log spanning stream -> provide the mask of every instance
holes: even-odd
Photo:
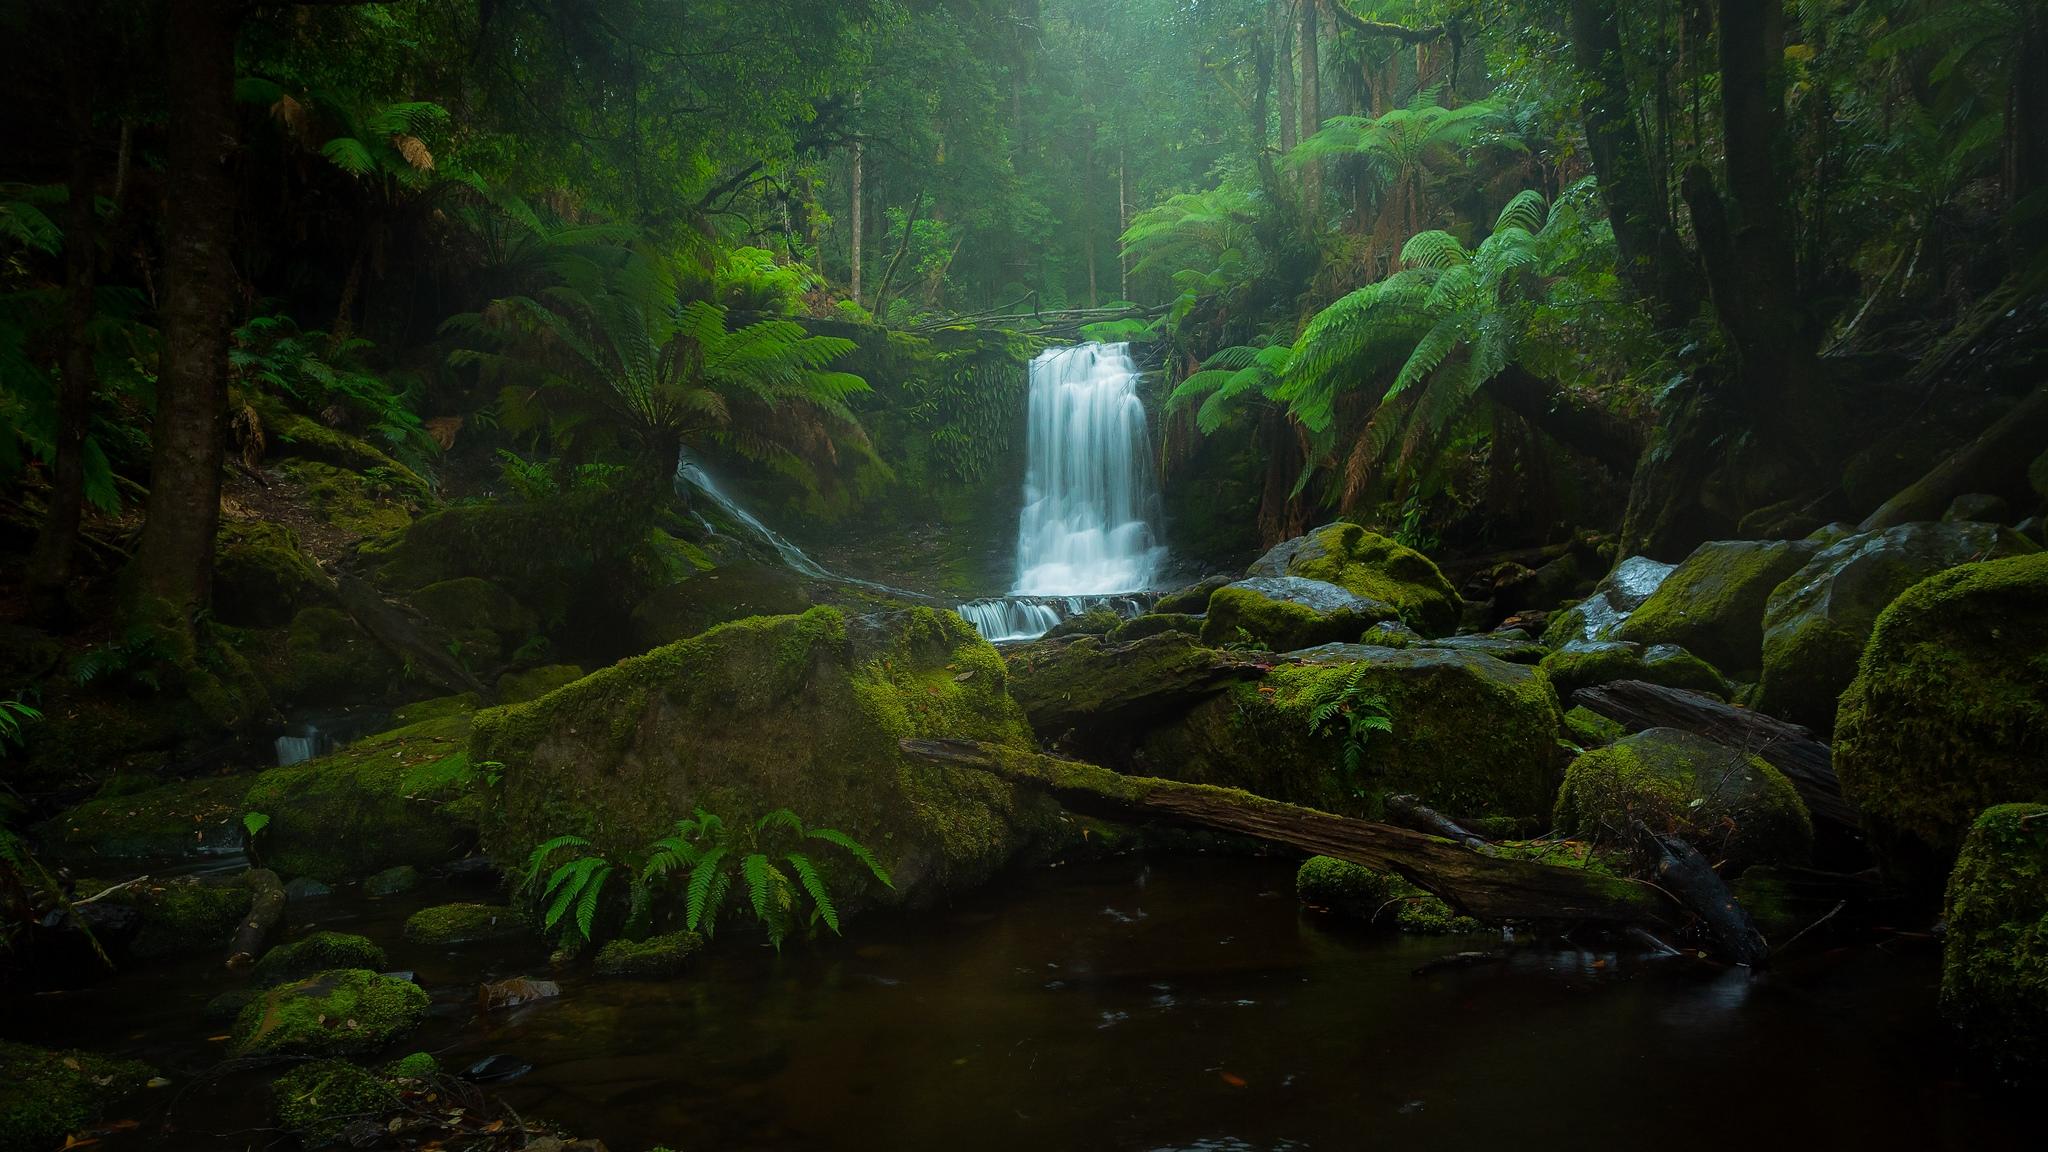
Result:
[[[651,1149],[866,1150],[1294,1152],[1298,1150],[1654,1147],[1663,1152],[1759,1147],[1891,1149],[2010,1148],[2036,1127],[2023,1096],[1999,1097],[1957,1078],[1933,998],[1940,957],[1934,945],[1804,952],[1762,975],[1682,958],[1505,944],[1498,935],[1404,938],[1297,906],[1291,861],[1139,855],[1017,873],[935,912],[865,915],[847,924],[847,937],[771,950],[736,921],[682,978],[609,981],[551,969],[538,939],[449,949],[410,944],[400,927],[413,909],[478,894],[444,885],[377,902],[344,893],[293,910],[309,927],[368,934],[433,996],[430,1019],[402,1048],[431,1050],[452,1071],[499,1053],[533,1071],[493,1087],[512,1107],[623,1152]],[[223,1069],[208,999],[240,983],[210,954],[75,992],[0,1001],[14,1039],[123,1053],[155,1063],[172,1082],[101,1150],[266,1147],[269,1067]],[[510,1010],[479,1012],[478,984],[520,975],[561,980],[561,997]],[[1497,952],[1493,963],[1415,973],[1447,953]]]

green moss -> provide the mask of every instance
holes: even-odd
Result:
[[[238,884],[210,884],[191,877],[159,883],[147,882],[127,888],[107,899],[137,908],[142,914],[142,927],[129,948],[130,955],[141,958],[209,951],[225,952],[236,927],[251,908],[251,890]]]
[[[1564,713],[1564,722],[1567,734],[1583,748],[1594,748],[1613,743],[1627,735],[1627,729],[1618,722],[1582,706],[1574,706]]]
[[[475,659],[491,662],[538,630],[539,620],[509,592],[490,581],[475,577],[461,577],[429,585],[411,594],[410,604],[461,646],[464,653]]]
[[[1705,542],[1689,555],[1621,625],[1614,638],[1648,645],[1675,644],[1732,675],[1751,680],[1761,667],[1765,605],[1776,586],[1799,570],[1819,549],[1809,541],[1730,541]]]
[[[326,757],[263,772],[248,791],[245,805],[272,817],[265,833],[267,861],[284,875],[309,876],[328,883],[367,876],[399,864],[432,864],[461,856],[474,842],[479,800],[472,791],[464,761],[450,761],[462,753],[471,718],[458,714],[367,738]],[[444,764],[452,770],[433,771]]]
[[[1960,1029],[1969,1045],[2011,1080],[2030,1079],[2048,1070],[2048,804],[2006,804],[1988,809],[1975,822],[1965,840],[1948,884],[1941,1003],[1944,1014]]]
[[[695,932],[677,932],[640,941],[615,940],[608,943],[599,951],[594,964],[596,973],[607,976],[653,978],[674,976],[683,971],[704,942]]]
[[[479,713],[469,755],[505,764],[484,846],[497,859],[522,860],[533,845],[553,835],[577,832],[614,855],[637,851],[698,805],[738,820],[788,806],[809,822],[839,828],[877,852],[897,882],[892,894],[832,855],[820,860],[841,903],[931,899],[943,890],[979,882],[1057,819],[1051,803],[984,773],[909,759],[898,746],[904,738],[964,738],[1025,749],[1034,744],[1020,708],[1007,697],[1004,659],[954,614],[922,608],[850,619],[833,609],[814,608],[802,615],[736,621],[601,670],[542,698]]]
[[[801,581],[786,569],[749,563],[731,565],[658,589],[635,607],[631,617],[636,643],[649,649],[699,634],[717,625],[756,616],[802,613],[812,601]]]
[[[38,829],[39,836],[58,858],[85,867],[100,867],[104,862],[173,860],[196,855],[217,854],[238,851],[242,841],[241,815],[248,810],[244,800],[255,777],[227,776],[184,781],[136,793],[90,800],[52,819]]]
[[[108,1117],[110,1110],[141,1089],[153,1073],[147,1065],[78,1051],[53,1051],[0,1040],[0,1152],[46,1152],[65,1143],[66,1137]]]
[[[1251,567],[1251,576],[1290,575],[1334,583],[1363,598],[1393,606],[1404,623],[1427,635],[1446,635],[1456,628],[1463,605],[1456,591],[1433,562],[1419,552],[1353,523],[1335,523],[1277,547]]]
[[[1232,582],[1228,576],[1213,576],[1197,583],[1162,596],[1153,605],[1152,611],[1159,614],[1180,615],[1200,615],[1206,613],[1208,602],[1215,590]]]
[[[288,623],[301,607],[326,600],[331,584],[310,557],[302,551],[295,536],[283,525],[265,521],[223,523],[217,535],[213,574],[215,613],[224,624],[258,628],[280,627]]]
[[[1123,620],[1113,611],[1107,608],[1094,608],[1086,612],[1059,622],[1046,632],[1044,638],[1051,639],[1080,636],[1104,636],[1118,628]]]
[[[1315,651],[1305,664],[1277,667],[1261,681],[1235,684],[1147,735],[1139,753],[1142,770],[1181,780],[1239,787],[1258,794],[1345,814],[1376,817],[1387,792],[1412,792],[1434,807],[1460,817],[1541,815],[1549,810],[1560,764],[1556,746],[1561,720],[1550,684],[1537,669],[1471,653],[1434,649],[1333,646]],[[1342,741],[1334,731],[1312,732],[1308,721],[1313,702],[1354,682],[1359,692],[1384,698],[1394,731],[1370,737],[1361,776],[1363,795],[1353,795],[1339,771]]]
[[[1202,617],[1190,614],[1154,612],[1138,616],[1119,625],[1107,636],[1111,643],[1126,643],[1165,633],[1175,632],[1199,635],[1203,621]]]
[[[1810,817],[1791,782],[1762,758],[1680,730],[1652,728],[1582,754],[1568,768],[1553,817],[1557,829],[1604,845],[1622,847],[1634,844],[1633,827],[1638,821],[1657,833],[1686,838],[1731,876],[1754,863],[1803,865],[1811,855],[1813,832]]]
[[[391,714],[390,729],[394,730],[456,717],[467,717],[483,706],[482,697],[473,691],[415,702],[400,707]]]
[[[384,1070],[386,1076],[393,1079],[410,1079],[415,1080],[426,1079],[439,1073],[439,1063],[432,1054],[422,1051],[412,1053],[388,1064]]]
[[[341,1142],[351,1124],[364,1120],[380,1128],[382,1117],[400,1107],[399,1092],[388,1082],[352,1064],[336,1060],[318,1060],[294,1068],[271,1084],[273,1103],[279,1126],[297,1135],[305,1146],[313,1148]]]
[[[1725,699],[1728,691],[1722,676],[1710,665],[1682,649],[1663,644],[1646,649],[1635,643],[1609,641],[1605,642],[1579,642],[1546,654],[1539,663],[1562,699],[1567,700],[1580,689],[1621,680],[1640,680],[1671,687],[1697,691]]]
[[[1846,796],[1859,810],[1878,860],[1892,877],[1926,893],[1938,886],[1975,815],[1993,804],[2048,799],[2048,552],[1961,566],[1915,584],[1880,615],[1854,681],[1843,696],[1834,736],[1834,762]]]
[[[356,624],[352,618],[337,609],[323,605],[306,608],[293,617],[285,643],[286,660],[282,683],[283,694],[295,700],[318,702],[349,702],[381,697],[400,671],[397,661]]]
[[[529,936],[533,930],[518,913],[506,906],[469,903],[455,903],[422,909],[407,920],[404,929],[406,939],[416,944],[448,946]]]
[[[1296,893],[1302,903],[1393,926],[1404,933],[1434,935],[1471,933],[1485,930],[1483,923],[1457,913],[1442,900],[1415,887],[1398,876],[1326,856],[1314,856],[1303,862],[1296,875]]]
[[[583,677],[585,671],[573,663],[542,666],[521,672],[508,672],[500,676],[497,685],[498,700],[502,703],[516,703],[538,698]]]
[[[1189,682],[1222,681],[1231,673],[1218,670],[1243,663],[1241,659],[1205,647],[1187,633],[1165,632],[1121,645],[1095,636],[1011,647],[1006,653],[1011,697],[1021,705],[1035,730],[1048,738],[1056,738],[1072,727],[1117,716],[1156,711],[1185,703]]]
[[[1226,585],[1211,596],[1201,634],[1202,642],[1214,648],[1253,642],[1279,652],[1293,651],[1327,643],[1356,641],[1370,625],[1392,617],[1394,609],[1385,603],[1364,600],[1324,581],[1302,590],[1307,578],[1263,578],[1257,578]]]
[[[281,462],[275,470],[289,487],[297,488],[301,502],[315,517],[352,538],[381,537],[402,531],[413,519],[413,505],[424,499],[425,493],[401,477],[387,480],[380,474],[373,478],[355,471],[314,460],[294,459]]]
[[[270,988],[238,1014],[230,1048],[236,1056],[299,1055],[338,1056],[372,1052],[412,1029],[425,1017],[429,996],[412,982],[362,969],[338,969],[315,974],[299,981]]]
[[[400,864],[382,870],[363,879],[361,886],[364,894],[375,899],[408,893],[419,887],[422,878],[417,868],[409,864]]]
[[[253,969],[253,976],[260,982],[275,983],[302,978],[318,972],[334,969],[356,968],[377,970],[386,967],[387,958],[383,949],[364,936],[319,930],[301,939],[273,947],[264,954]]]
[[[254,403],[262,418],[267,440],[274,455],[321,462],[358,475],[371,476],[415,498],[426,498],[432,490],[422,477],[369,443],[290,409],[274,398],[258,397]]]

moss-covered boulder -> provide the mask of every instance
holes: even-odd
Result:
[[[505,939],[514,939],[532,935],[532,929],[523,916],[508,906],[471,903],[455,903],[426,908],[415,913],[405,922],[404,935],[409,942],[431,946],[451,946]]]
[[[1303,862],[1296,874],[1296,895],[1303,904],[1386,925],[1406,933],[1422,935],[1462,934],[1483,931],[1485,926],[1478,920],[1459,914],[1443,901],[1393,874],[1325,856],[1314,856]]]
[[[1728,540],[1701,543],[1616,630],[1613,638],[1647,644],[1673,644],[1694,653],[1726,673],[1743,679],[1753,678],[1761,664],[1763,621],[1766,604],[1773,590],[1819,551],[1814,542]]]
[[[856,904],[871,900],[929,901],[943,892],[979,883],[1058,820],[1051,801],[983,773],[913,760],[898,745],[905,738],[960,738],[1034,748],[1022,711],[1008,696],[1004,659],[955,614],[923,608],[849,618],[834,608],[815,608],[803,614],[735,622],[601,670],[541,699],[478,713],[470,756],[504,764],[484,847],[497,860],[523,860],[535,844],[564,832],[584,835],[609,854],[637,852],[697,806],[741,822],[787,806],[810,823],[838,828],[879,855],[896,883],[891,894],[835,852],[818,857],[837,901]]]
[[[1409,642],[1411,646],[1469,652],[1486,655],[1512,663],[1539,664],[1551,651],[1519,629],[1508,629],[1499,632],[1414,640]],[[1367,634],[1366,643],[1382,643],[1376,637],[1377,628]]]
[[[1225,575],[1215,575],[1161,596],[1153,605],[1153,613],[1200,615],[1206,612],[1208,602],[1215,590],[1233,582],[1233,578]]]
[[[365,440],[292,410],[276,398],[257,395],[250,398],[263,423],[267,446],[273,456],[319,462],[358,476],[370,476],[413,499],[426,498],[432,489],[420,475]]]
[[[457,858],[474,845],[481,808],[464,751],[471,718],[457,714],[370,737],[325,757],[265,771],[247,791],[246,807],[271,817],[265,832],[265,861],[282,874],[313,877],[329,884],[364,877],[401,864],[430,865]]]
[[[316,931],[300,939],[278,945],[265,952],[253,969],[253,975],[259,982],[275,984],[334,969],[383,969],[388,962],[384,950],[366,937],[330,931]]]
[[[1097,607],[1060,621],[1047,630],[1042,639],[1057,639],[1080,636],[1104,636],[1115,630],[1122,622],[1122,618],[1109,607]]]
[[[430,1000],[425,991],[409,981],[363,969],[338,969],[316,973],[304,979],[270,988],[241,1010],[236,1019],[230,1049],[235,1056],[309,1055],[314,1056],[345,1056],[372,1053],[416,1027],[424,1017]]]
[[[678,932],[654,937],[643,941],[613,940],[600,949],[594,963],[594,970],[600,975],[617,977],[664,978],[680,974],[703,945],[702,937],[695,932]]]
[[[85,870],[95,870],[114,862],[155,862],[238,853],[242,849],[244,800],[255,777],[240,775],[182,781],[128,794],[109,795],[85,802],[43,823],[37,834],[55,858]]]
[[[410,864],[399,864],[382,870],[363,879],[361,885],[362,893],[373,898],[381,898],[405,894],[417,889],[423,880],[418,868]]]
[[[1641,556],[1625,558],[1596,584],[1592,593],[1577,604],[1553,613],[1546,624],[1541,641],[1546,647],[1557,648],[1575,642],[1600,642],[1610,639],[1630,614],[1651,596],[1676,567]]]
[[[401,476],[367,474],[309,459],[290,459],[280,462],[274,470],[287,490],[292,491],[315,518],[349,540],[385,536],[403,530],[412,521],[414,508],[426,495]]]
[[[542,665],[525,671],[503,673],[497,681],[497,698],[500,703],[518,703],[537,698],[582,678],[584,671],[580,666],[571,664]]]
[[[283,667],[279,673],[280,695],[303,702],[322,703],[354,702],[383,696],[401,670],[397,660],[345,613],[328,605],[314,605],[294,615],[286,635]]]
[[[1546,654],[1539,662],[1564,702],[1580,689],[1621,680],[1640,680],[1665,686],[1702,692],[1725,699],[1729,691],[1722,677],[1711,665],[1675,645],[1644,645],[1621,641],[1576,642]]]
[[[1988,809],[1975,821],[1963,844],[1947,888],[1941,1005],[1945,1016],[1960,1029],[1967,1043],[2009,1079],[2037,1079],[2048,1070],[2048,804],[2006,804]]]
[[[2048,801],[2048,552],[1953,567],[1911,587],[1880,614],[1851,685],[1842,697],[1833,740],[1834,761],[1845,795],[1858,808],[1873,851],[1890,876],[1928,894],[1938,889],[1968,827],[1985,807],[2018,801]]]
[[[383,1117],[399,1108],[402,1100],[396,1088],[385,1079],[344,1060],[316,1060],[293,1068],[271,1084],[273,1108],[280,1128],[297,1135],[304,1147],[317,1148],[344,1142],[351,1127],[362,1127],[367,1131],[381,1130]]]
[[[1479,654],[1441,649],[1330,645],[1296,654],[1299,662],[1276,667],[1262,680],[1237,683],[1143,736],[1134,767],[1148,775],[1241,788],[1264,796],[1345,814],[1378,817],[1387,793],[1414,793],[1432,806],[1461,817],[1542,815],[1549,810],[1561,766],[1557,745],[1561,722],[1556,697],[1541,671]],[[1355,778],[1343,772],[1346,727],[1341,718],[1318,727],[1311,722],[1318,704],[1331,701],[1382,702],[1393,731],[1368,736]]]
[[[1248,569],[1248,577],[1298,577],[1335,584],[1366,600],[1390,605],[1404,622],[1426,635],[1446,635],[1456,628],[1463,605],[1456,591],[1433,562],[1419,552],[1353,523],[1334,523],[1274,546]]]
[[[1563,718],[1567,737],[1582,748],[1595,748],[1614,743],[1628,735],[1627,729],[1617,721],[1582,706],[1573,706],[1566,711]]]
[[[115,1059],[81,1051],[56,1051],[0,1040],[0,1152],[48,1152],[65,1144],[67,1137],[109,1117],[122,1102],[143,1088],[152,1075],[151,1068],[138,1062]]]
[[[296,538],[284,525],[266,521],[223,523],[217,537],[213,571],[215,616],[223,623],[250,628],[273,628],[287,625],[300,608],[326,599],[330,583],[313,560],[302,551]]]
[[[2037,552],[2035,544],[2010,530],[1992,524],[1914,522],[1876,532],[1853,534],[1826,547],[1771,593],[1764,618],[1762,675],[1753,705],[1761,711],[1808,726],[1824,736],[1833,730],[1838,697],[1854,677],[1859,659],[1879,614],[1902,592],[1933,574],[1971,561]]]
[[[1395,609],[1387,603],[1363,598],[1336,584],[1306,577],[1252,577],[1220,588],[1211,597],[1201,633],[1202,642],[1213,647],[1259,645],[1275,651],[1292,651],[1326,643],[1355,641],[1374,623],[1395,618]]]
[[[388,729],[392,731],[434,721],[469,716],[484,706],[483,698],[475,692],[463,692],[405,704],[393,710],[389,718]]]
[[[1203,623],[1203,617],[1195,614],[1152,612],[1135,617],[1120,624],[1107,635],[1111,643],[1126,643],[1165,633],[1181,633],[1199,636]]]
[[[461,645],[464,656],[485,662],[495,661],[506,652],[516,649],[538,630],[538,618],[510,592],[488,580],[476,577],[459,577],[426,586],[410,594],[411,605],[450,637],[451,641]]]
[[[1558,830],[1604,845],[1635,846],[1634,824],[1640,822],[1654,832],[1686,839],[1731,877],[1753,863],[1804,865],[1811,857],[1813,831],[1810,817],[1791,782],[1761,757],[1676,729],[1651,728],[1581,754],[1567,770],[1553,818]]]
[[[631,623],[636,644],[646,650],[702,633],[717,625],[751,617],[801,613],[813,603],[803,582],[785,568],[746,563],[729,565],[659,589],[633,608]]]
[[[237,883],[212,883],[191,876],[159,882],[147,881],[124,888],[106,900],[138,909],[142,917],[140,930],[127,949],[131,957],[148,958],[213,951],[224,955],[235,930],[252,905],[252,890]]]
[[[1254,676],[1258,669],[1244,656],[1207,647],[1194,637],[1180,632],[1165,632],[1123,644],[1097,635],[1064,640],[1043,640],[1010,648],[1005,653],[1011,697],[1021,706],[1035,731],[1051,740],[1075,728],[1094,730],[1107,726],[1126,736],[1143,723],[1183,708],[1230,682]]]

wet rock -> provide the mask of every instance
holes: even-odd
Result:
[[[2009,1081],[2032,1080],[2048,1071],[2048,805],[2035,803],[1994,806],[1978,817],[1965,839],[1947,887],[1941,1005],[1944,1015],[1960,1030],[1967,1044]]]
[[[141,1091],[154,1073],[144,1064],[78,1051],[49,1050],[0,1040],[0,1150],[7,1152],[42,1152],[67,1144],[67,1137],[107,1117],[127,1099]]]
[[[2006,522],[2010,516],[2010,507],[2002,497],[1983,493],[1975,493],[1956,496],[1940,518],[1945,522],[1978,522],[1994,524]]]
[[[1838,697],[1855,676],[1857,664],[1879,614],[1902,592],[1935,573],[1970,561],[2030,553],[2036,546],[2015,533],[1992,524],[1914,522],[1879,531],[1848,536],[1823,549],[1772,592],[1765,611],[1762,673],[1754,704],[1760,711],[1807,726],[1822,734],[1833,731]]]
[[[1579,756],[1567,770],[1554,815],[1556,828],[1598,844],[1622,848],[1634,847],[1637,821],[1659,835],[1677,835],[1692,844],[1731,877],[1757,863],[1804,865],[1812,856],[1812,821],[1792,784],[1764,759],[1691,733],[1665,728],[1650,728]]]
[[[349,968],[382,969],[388,961],[384,950],[366,937],[329,931],[317,931],[298,940],[278,945],[265,952],[253,969],[253,976],[259,982],[272,984],[300,978],[324,970]]]
[[[454,903],[427,908],[413,914],[404,925],[404,935],[413,943],[437,946],[449,946],[495,940],[514,939],[533,935],[532,929],[523,918],[508,906],[470,903]]]
[[[352,1064],[336,1060],[318,1060],[293,1068],[271,1084],[273,1108],[280,1127],[297,1135],[304,1146],[312,1149],[348,1141],[352,1127],[365,1122],[381,1136],[381,1117],[400,1108],[401,1099],[397,1090],[385,1080]]]
[[[362,889],[365,895],[378,898],[404,894],[417,888],[422,880],[418,869],[408,863],[389,868],[365,878],[362,882]]]
[[[1128,737],[1139,723],[1192,705],[1230,682],[1256,676],[1263,670],[1243,655],[1205,647],[1193,636],[1169,631],[1122,645],[1091,636],[1067,641],[1041,641],[1008,649],[1004,656],[1009,669],[1010,696],[1022,706],[1035,731],[1052,740],[1078,728],[1084,740],[1099,736]]]
[[[464,1068],[461,1074],[462,1079],[473,1083],[488,1084],[507,1082],[525,1075],[533,1070],[533,1065],[510,1056],[501,1054],[495,1054],[476,1061]]]
[[[488,1011],[507,1009],[560,997],[560,986],[556,982],[523,978],[513,978],[481,985],[479,989],[478,999],[481,1010]]]
[[[1353,523],[1334,523],[1274,546],[1246,571],[1250,578],[1298,577],[1335,584],[1363,600],[1391,606],[1400,620],[1426,635],[1444,635],[1456,629],[1462,605],[1457,592],[1433,562],[1419,552]]]
[[[1582,688],[1623,680],[1641,680],[1660,685],[1703,692],[1725,699],[1729,689],[1717,669],[1676,645],[1644,645],[1620,641],[1574,642],[1543,656],[1539,664],[1563,700]]]
[[[145,958],[213,951],[225,952],[238,924],[249,911],[252,900],[251,889],[239,884],[212,883],[190,877],[161,882],[152,881],[130,886],[106,898],[108,902],[130,906],[141,913],[141,929],[128,948],[130,956]]]
[[[1772,591],[1820,550],[1813,542],[1732,540],[1703,543],[1642,602],[1615,631],[1614,639],[1647,644],[1673,644],[1688,650],[1730,676],[1752,679],[1761,665],[1764,610]]]
[[[1556,612],[1549,618],[1541,640],[1547,647],[1558,648],[1574,641],[1598,642],[1610,639],[1624,620],[1654,592],[1677,567],[1640,556],[1626,558],[1595,585],[1593,593],[1576,605]]]
[[[2048,799],[2048,552],[1959,566],[1922,581],[1899,596],[1878,618],[1855,679],[1843,696],[1835,730],[1834,761],[1845,796],[1860,810],[1871,848],[1889,877],[1926,894],[1938,890],[1969,826],[1983,809],[1997,804]]]
[[[1519,629],[1510,629],[1496,633],[1454,636],[1414,642],[1413,646],[1475,653],[1489,656],[1511,663],[1537,665],[1549,654],[1549,650]],[[1377,643],[1369,632],[1367,643]]]
[[[495,860],[487,856],[478,855],[451,862],[440,871],[443,878],[459,884],[476,885],[498,885],[504,880],[504,873]]]
[[[309,877],[297,877],[285,885],[285,895],[289,904],[328,898],[333,895],[333,889],[327,885]]]
[[[1153,606],[1153,611],[1159,613],[1200,615],[1206,612],[1209,600],[1214,591],[1232,582],[1233,578],[1225,575],[1215,575],[1162,596]]]
[[[598,952],[593,969],[600,975],[618,977],[656,978],[669,977],[681,973],[704,944],[701,936],[693,932],[679,932],[654,937],[644,941],[615,940],[608,943]]]
[[[2048,521],[2039,516],[2031,516],[2019,522],[2014,529],[2017,534],[2038,545],[2048,544]]]
[[[1275,651],[1288,651],[1324,643],[1356,640],[1370,625],[1396,617],[1392,605],[1363,598],[1336,584],[1306,577],[1253,577],[1227,585],[1213,593],[1201,634],[1203,642],[1213,647],[1252,643],[1262,644]]]
[[[1103,636],[1115,630],[1123,621],[1114,611],[1104,607],[1099,607],[1061,621],[1044,633],[1044,639],[1056,639],[1081,636]]]
[[[236,1056],[279,1055],[345,1056],[373,1052],[415,1027],[426,1016],[428,995],[415,984],[362,969],[342,969],[317,973],[302,980],[270,988],[238,1014],[230,1048]]]

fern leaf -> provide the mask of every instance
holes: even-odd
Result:
[[[791,852],[785,857],[795,872],[805,892],[810,896],[817,914],[836,935],[840,932],[838,914],[823,880],[810,860],[801,853]]]
[[[881,884],[893,889],[893,883],[888,873],[872,853],[864,846],[842,832],[828,828],[813,828],[808,831],[808,838],[820,840],[835,845],[851,855],[868,869]]]

